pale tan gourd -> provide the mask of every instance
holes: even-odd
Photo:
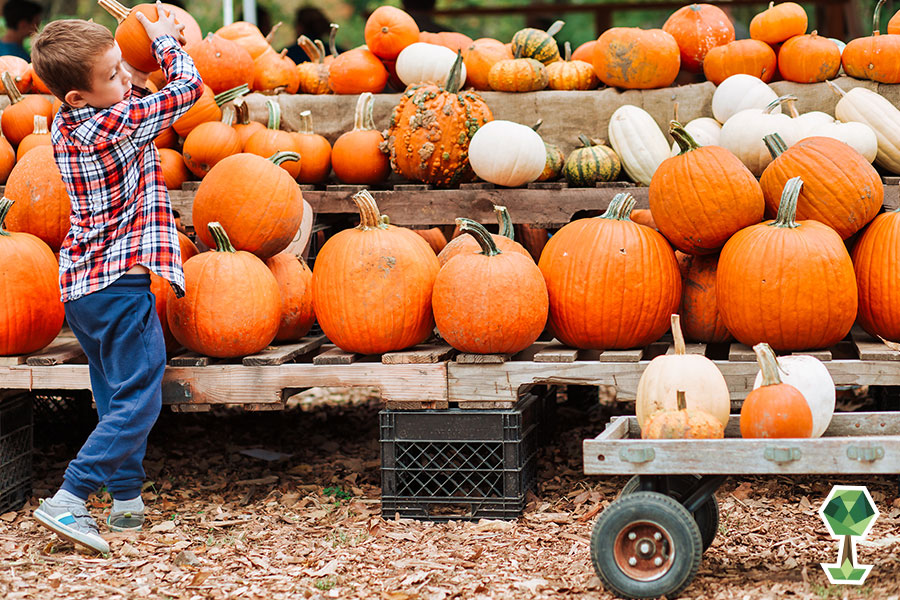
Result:
[[[689,409],[702,410],[710,414],[722,423],[723,427],[727,425],[730,409],[730,396],[727,384],[722,374],[713,362],[702,355],[686,354],[684,339],[681,331],[679,315],[673,314],[671,319],[675,353],[654,358],[647,367],[639,380],[636,402],[636,413],[639,425],[643,428],[648,418],[660,410],[677,411],[677,390],[685,391],[686,402]]]
[[[900,111],[888,100],[879,94],[861,86],[845,92],[829,81],[832,88],[842,95],[835,108],[835,115],[838,120],[845,122],[860,122],[866,124],[875,132],[878,142],[878,148],[875,163],[895,174],[900,174]]]
[[[670,157],[670,147],[667,139],[652,116],[641,108],[631,105],[623,105],[612,114],[608,128],[608,136],[612,147],[620,158],[623,169],[633,181],[648,186],[656,170],[663,161]]]

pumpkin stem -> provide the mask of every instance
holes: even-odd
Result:
[[[685,342],[682,330],[680,326],[680,314],[671,314],[671,329],[674,341],[674,351],[676,355],[686,355],[686,349]]]
[[[277,165],[281,164],[288,161],[296,161],[301,159],[299,153],[290,151],[279,151],[266,159],[270,161]]]
[[[763,111],[763,114],[770,114],[776,108],[780,106],[784,103],[791,99],[797,100],[796,96],[788,94],[777,98],[768,105],[767,105]]]
[[[488,256],[495,256],[501,254],[492,236],[483,225],[473,220],[465,218],[457,218],[456,222],[461,232],[472,235],[481,248],[481,254]]]
[[[23,99],[22,95],[16,86],[12,76],[9,72],[5,71],[0,76],[0,81],[2,81],[5,91],[10,100],[11,105],[18,103]]]
[[[771,155],[773,160],[777,158],[788,149],[786,143],[778,132],[764,136],[763,140]]]
[[[499,235],[507,238],[514,241],[514,227],[508,209],[504,206],[494,205],[494,209],[499,225]]]
[[[4,196],[0,200],[0,236],[10,236],[11,234],[4,229],[4,222],[7,215],[10,209],[15,201]]]
[[[795,104],[798,98],[791,96],[784,103],[788,107],[791,118],[796,118],[800,116]]]
[[[236,251],[231,242],[225,230],[219,222],[209,222],[208,228],[215,242],[215,252],[222,252],[235,253]]]
[[[873,36],[876,36],[880,34],[880,16],[881,10],[884,4],[885,4],[885,0],[879,0],[876,5],[874,10],[873,19]]]
[[[360,223],[357,229],[361,230],[382,229],[386,229],[388,225],[380,214],[374,198],[368,190],[363,189],[352,196],[352,199],[357,206],[360,214]]]
[[[116,0],[98,0],[98,5],[116,19],[119,24],[129,15],[130,10]]]
[[[680,124],[679,111],[679,105],[678,101],[675,101],[673,105],[673,121],[679,122]]]
[[[461,71],[463,62],[463,58],[460,51],[458,50],[456,59],[451,69],[444,89],[451,94],[457,94],[462,86],[461,76]]]
[[[279,103],[273,99],[267,99],[266,103],[268,115],[267,129],[279,130],[281,122],[281,111]]]
[[[35,115],[33,123],[33,134],[44,135],[49,134],[48,128],[47,117],[44,115]]]
[[[543,119],[538,119],[538,121],[533,125],[531,127],[533,131],[538,132],[539,129],[543,123]]]
[[[297,38],[297,43],[305,52],[313,63],[321,63],[323,59],[322,55],[319,52],[318,46],[309,38],[305,35],[302,35]]]
[[[845,91],[830,80],[825,82],[837,96],[842,97],[846,96],[848,94]]]
[[[801,177],[794,177],[785,184],[778,211],[776,218],[769,226],[785,228],[795,228],[799,227],[795,220],[798,197],[803,184]]]
[[[370,92],[365,92],[360,95],[356,106],[354,120],[354,131],[361,130],[375,130],[373,115],[374,105],[374,95]]]
[[[592,140],[585,135],[583,134],[579,134],[578,138],[581,143],[582,143],[584,147],[589,148],[593,146],[594,146],[594,144]]]
[[[314,134],[312,122],[311,111],[307,110],[303,110],[299,115],[300,119],[299,129],[299,133],[304,134]]]
[[[270,44],[276,33],[283,25],[283,22],[279,21],[273,26],[269,32],[265,37],[266,42]]]
[[[572,54],[571,45],[569,41],[564,42],[564,53],[565,58],[563,59],[567,62],[570,62]]]
[[[337,57],[338,55],[336,44],[336,34],[340,26],[335,23],[330,23],[329,48],[331,53],[333,57]]]
[[[286,56],[288,49],[286,48],[279,53],[279,57],[282,58],[283,58]]]
[[[762,342],[752,347],[756,355],[758,364],[762,373],[763,378],[762,385],[765,386],[782,384],[782,380],[778,372],[778,365],[776,356],[770,346],[766,343]]]
[[[685,391],[683,390],[676,390],[676,402],[678,411],[686,411],[687,409]]]
[[[681,155],[687,152],[701,148],[701,147],[680,123],[674,120],[670,122],[669,132],[679,146]]]
[[[226,103],[235,99],[249,92],[249,87],[246,83],[242,85],[222,92],[214,96],[215,102],[220,107]]]
[[[222,117],[221,121],[228,126],[232,126],[234,122],[236,114],[236,111],[233,105],[227,105],[222,110]]]
[[[315,45],[318,50],[320,57],[318,61],[319,64],[324,64],[324,60],[327,55],[324,44],[321,40],[317,39],[313,41]]]
[[[561,20],[556,20],[546,31],[547,35],[551,37],[555,36],[561,30],[565,23],[565,22]]]
[[[629,192],[623,192],[615,195],[605,213],[599,217],[613,220],[630,221],[630,215],[636,203],[635,199]]]
[[[244,97],[241,96],[235,99],[232,106],[233,106],[235,112],[235,116],[237,124],[246,125],[250,123],[249,114],[249,108]]]

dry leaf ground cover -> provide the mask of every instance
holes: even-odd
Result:
[[[602,429],[612,407],[598,406],[586,412],[561,404],[556,435],[541,456],[538,488],[523,517],[513,522],[490,521],[437,524],[381,519],[377,398],[366,391],[336,393],[310,389],[284,413],[251,413],[224,410],[209,414],[163,414],[154,431],[147,459],[149,523],[144,533],[109,535],[113,553],[108,559],[82,555],[38,526],[29,516],[34,506],[0,516],[0,598],[193,598],[372,598],[388,600],[471,598],[611,598],[601,587],[590,564],[589,539],[594,517],[615,497],[624,480],[585,477],[581,467],[581,441]],[[719,535],[704,557],[699,575],[682,597],[699,599],[824,598],[900,599],[900,509],[896,478],[746,478],[732,478],[718,493],[722,517]],[[829,536],[815,511],[834,483],[867,484],[882,513],[868,541],[859,545],[859,562],[875,566],[862,588],[830,586],[817,563],[837,560],[837,544]],[[47,494],[55,487],[74,448],[59,443],[36,449],[35,493]],[[108,497],[91,497],[97,516],[109,507]],[[269,452],[264,461],[241,453],[259,447]]]

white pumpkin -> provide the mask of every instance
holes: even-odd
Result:
[[[701,146],[719,145],[719,141],[721,130],[721,125],[714,119],[707,117],[701,117],[688,122],[684,127],[685,129],[697,143]],[[676,141],[672,146],[671,156],[675,156],[679,154],[681,150]]]
[[[744,110],[751,109],[764,109],[779,97],[774,90],[759,78],[745,74],[735,74],[722,81],[714,92],[712,100],[712,112],[716,120],[723,124],[734,115]],[[781,108],[777,107],[772,111],[780,114]]]
[[[398,55],[395,68],[398,77],[406,86],[427,82],[432,82],[442,86],[446,83],[453,65],[457,57],[457,53],[447,47],[421,42],[417,42],[408,46]],[[462,88],[466,78],[466,69],[464,63],[461,67],[460,88]]]
[[[686,354],[684,340],[681,330],[679,315],[673,314],[671,319],[675,353],[657,356],[647,366],[640,378],[636,394],[636,414],[638,422],[641,427],[652,414],[661,410],[677,410],[677,391],[684,390],[687,409],[699,409],[707,412],[722,423],[723,427],[727,426],[730,410],[730,393],[724,377],[716,365],[709,359],[702,355]]]
[[[608,137],[611,145],[619,157],[623,168],[633,181],[649,186],[650,180],[660,164],[671,156],[669,142],[651,115],[642,109],[632,105],[623,105],[612,114],[608,128]]]
[[[504,120],[495,120],[487,123],[478,129],[469,142],[468,157],[470,165],[477,176],[486,181],[508,187],[517,187],[535,181],[543,172],[546,162],[546,147],[540,135],[530,127]]]
[[[845,93],[832,83],[832,88],[844,95],[838,102],[835,109],[835,116],[842,122],[859,122],[868,125],[876,135],[878,147],[875,163],[895,174],[900,174],[900,111],[888,100],[879,94],[868,89],[860,87],[854,88]]]
[[[807,137],[822,136],[821,128],[834,123],[834,118],[826,113],[818,111],[813,111],[806,113],[793,115],[796,138],[796,142]]]
[[[789,148],[796,142],[794,119],[785,114],[774,114],[774,108],[782,99],[777,99],[765,109],[750,109],[742,111],[729,118],[723,126],[720,137],[720,145],[735,154],[754,175],[759,177],[765,168],[773,159],[763,140],[764,136],[775,133],[780,135]]]
[[[873,129],[864,123],[856,122],[843,123],[839,121],[833,121],[828,124],[820,127],[818,135],[833,138],[846,143],[866,158],[869,162],[873,162],[876,158],[878,150],[878,139]]]
[[[834,412],[836,395],[835,385],[829,372],[823,363],[814,357],[806,355],[794,355],[790,356],[778,357],[777,361],[782,382],[796,387],[806,399],[811,409],[813,420],[812,437],[821,437],[830,424]],[[760,371],[755,378],[753,389],[761,388],[763,377]]]

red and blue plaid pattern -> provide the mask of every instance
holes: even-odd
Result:
[[[106,109],[87,107],[76,109],[64,105],[54,120],[51,132],[55,158],[71,200],[70,229],[60,251],[60,281],[62,302],[73,300],[108,286],[133,266],[140,264],[169,281],[180,298],[184,293],[184,279],[177,233],[154,139],[192,106],[202,94],[202,81],[191,59],[172,36],[161,36],[154,41],[153,49],[169,84],[152,95],[137,87],[122,101]]]

